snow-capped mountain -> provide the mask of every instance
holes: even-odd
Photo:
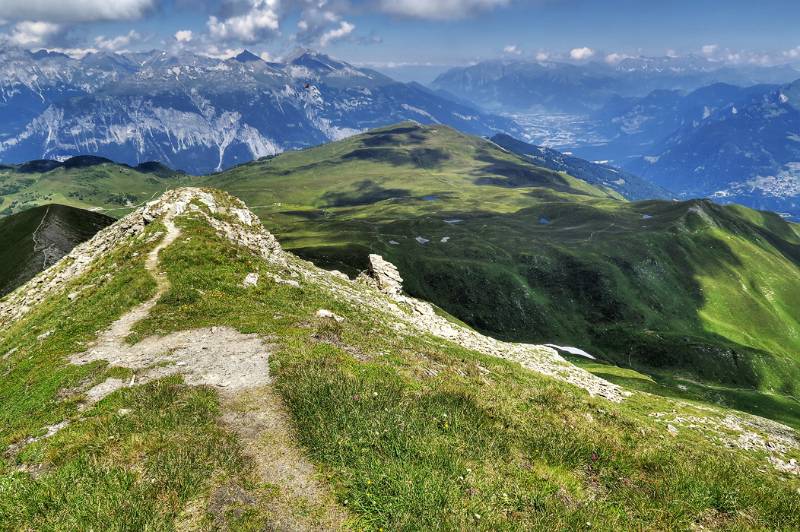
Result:
[[[475,134],[492,134],[503,131],[514,132],[518,126],[511,120],[482,113],[468,106],[450,101],[420,85],[399,83],[372,70],[361,69],[312,51],[300,51],[281,63],[268,62],[247,51],[234,58],[219,60],[187,53],[173,54],[159,51],[123,54],[104,53],[90,54],[79,60],[57,53],[10,50],[0,51],[0,162],[16,162],[44,158],[61,159],[80,154],[99,155],[130,164],[153,160],[194,173],[206,173],[291,149],[300,148],[346,137],[362,130],[410,119],[425,123],[441,123]]]

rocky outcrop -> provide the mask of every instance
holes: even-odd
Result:
[[[403,280],[398,270],[395,265],[383,259],[382,255],[372,254],[369,257],[369,267],[361,281],[373,286],[385,294],[392,296],[397,296],[402,294],[403,288],[402,284]]]

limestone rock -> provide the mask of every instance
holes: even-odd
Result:
[[[382,256],[372,253],[369,257],[369,268],[367,273],[375,286],[382,292],[388,295],[393,296],[402,294],[403,288],[402,286],[403,280],[399,273],[398,269],[391,263],[385,260]]]
[[[316,312],[316,317],[324,319],[332,319],[338,323],[345,321],[343,317],[337,315],[331,311],[326,309],[321,309]]]

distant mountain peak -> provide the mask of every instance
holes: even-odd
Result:
[[[263,62],[262,58],[246,49],[234,57],[235,60],[242,63],[257,62]]]
[[[347,63],[331,57],[325,54],[313,50],[301,48],[295,51],[286,58],[285,62],[291,65],[304,67],[320,74],[328,73],[349,68],[356,69]]]

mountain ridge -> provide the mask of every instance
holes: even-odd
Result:
[[[390,263],[372,257],[370,273],[354,281],[322,270],[287,253],[242,202],[210,188],[172,190],[98,234],[94,239],[0,303],[0,448],[0,481],[15,488],[0,500],[0,519],[13,526],[130,526],[335,528],[340,527],[423,528],[438,522],[458,529],[473,526],[530,528],[543,521],[574,527],[613,525],[677,528],[705,522],[720,497],[728,500],[724,524],[791,528],[799,522],[796,507],[798,435],[789,427],[731,410],[628,392],[566,362],[550,348],[497,342],[459,325],[428,304],[402,295]],[[580,386],[601,386],[593,397]]]
[[[477,134],[517,130],[516,124],[510,119],[483,113],[413,85],[400,83],[370,69],[361,69],[318,53],[304,50],[284,64],[269,63],[254,55],[245,61],[235,58],[220,60],[186,53],[170,54],[158,51],[121,54],[102,53],[90,54],[80,60],[9,49],[0,54],[0,120],[4,124],[0,141],[0,161],[11,162],[82,155],[98,155],[133,166],[153,159],[191,173],[205,173],[280,152],[339,139],[365,129],[409,119],[430,123],[443,122]]]
[[[633,368],[675,385],[674,377],[784,395],[785,408],[769,408],[777,415],[796,410],[791,374],[796,373],[795,350],[798,315],[792,304],[800,238],[797,227],[774,214],[699,200],[624,202],[617,194],[577,180],[560,181],[565,175],[544,169],[485,140],[466,136],[444,127],[403,125],[377,130],[336,143],[241,166],[205,182],[244,199],[263,218],[269,221],[286,248],[317,264],[353,274],[365,268],[368,254],[380,254],[398,266],[411,294],[431,301],[482,332],[509,340],[577,346],[606,361]]]
[[[665,89],[693,90],[714,83],[721,82],[744,85],[753,85],[759,83],[783,83],[800,77],[800,72],[788,66],[767,68],[728,65],[699,57],[677,58],[666,57],[656,58],[641,57],[625,59],[615,64],[596,61],[580,64],[552,61],[538,61],[522,59],[504,59],[485,61],[474,65],[454,68],[438,77],[432,84],[436,88],[444,89],[495,112],[527,112],[539,108],[553,112],[584,113],[598,110],[613,97],[643,96],[654,90]]]

